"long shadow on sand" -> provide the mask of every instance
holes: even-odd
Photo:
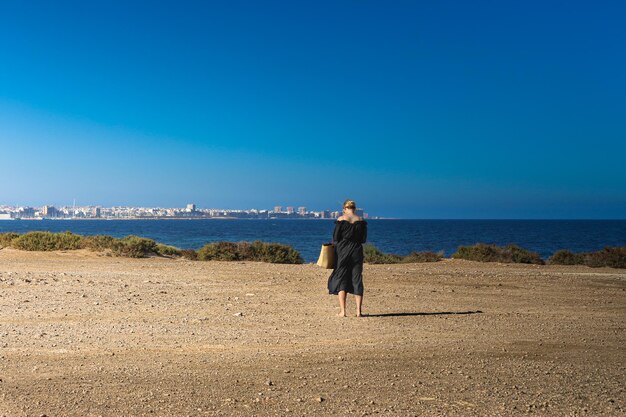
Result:
[[[420,316],[443,315],[462,315],[477,314],[484,313],[480,310],[473,311],[464,311],[454,312],[450,311],[444,312],[406,312],[392,313],[370,314],[365,315],[368,317],[390,317],[413,316]]]

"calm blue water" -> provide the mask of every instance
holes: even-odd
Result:
[[[559,249],[567,249],[577,252],[598,250],[606,246],[626,246],[626,220],[604,221],[570,220],[368,220],[368,240],[385,252],[404,254],[414,251],[444,251],[448,256],[454,252],[458,246],[483,242],[501,245],[515,243],[524,248],[536,251],[546,258]],[[334,225],[332,220],[216,220],[87,220],[0,221],[0,232],[13,231],[21,233],[34,230],[67,231],[86,235],[95,234],[105,234],[121,237],[131,234],[151,238],[159,242],[183,248],[197,249],[207,242],[223,240],[231,241],[258,240],[288,244],[299,250],[307,262],[317,260],[321,243],[330,241]]]

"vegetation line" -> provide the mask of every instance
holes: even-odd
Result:
[[[106,235],[83,236],[69,232],[56,233],[41,231],[34,231],[23,234],[9,232],[0,234],[0,248],[9,247],[29,251],[45,251],[86,249],[114,256],[137,258],[152,256],[161,256],[203,261],[215,260],[224,261],[254,261],[287,264],[300,264],[304,262],[299,252],[290,246],[278,243],[269,243],[260,241],[248,242],[228,242],[224,241],[208,243],[197,251],[190,249],[182,249],[158,243],[154,240],[131,235],[123,238],[116,238]],[[479,243],[471,246],[460,246],[451,258],[483,262],[522,263],[542,265],[546,263],[538,253],[521,248],[516,245],[498,246],[490,244]],[[607,247],[597,252],[575,253],[565,250],[559,250],[547,259],[547,263],[554,265],[585,265],[591,267],[603,267],[626,268],[626,247]],[[443,252],[412,252],[405,256],[383,252],[371,244],[365,244],[364,249],[365,263],[378,264],[436,262],[444,258]]]

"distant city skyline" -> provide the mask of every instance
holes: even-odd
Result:
[[[136,0],[127,2],[2,2],[0,15],[0,201],[13,205],[68,205],[74,200],[105,205],[171,207],[189,200],[203,207],[269,207],[294,201],[306,207],[339,209],[347,197],[380,216],[397,218],[558,219],[626,219],[626,55],[620,52],[626,43],[626,2],[546,2],[478,1],[314,2],[152,2]]]
[[[342,215],[342,211],[326,209],[318,210],[309,210],[304,206],[275,206],[271,208],[219,208],[215,207],[207,208],[198,207],[195,203],[188,203],[183,206],[167,207],[132,206],[124,205],[107,207],[99,205],[77,205],[73,202],[70,206],[57,206],[53,205],[33,206],[7,205],[0,204],[0,220],[77,219],[157,219],[180,218],[191,219],[214,218],[245,218],[262,219],[299,218],[322,219],[335,219]],[[354,213],[366,219],[370,218],[369,214],[361,208],[357,208]]]

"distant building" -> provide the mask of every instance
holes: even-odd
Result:
[[[280,213],[282,210],[282,206],[275,206],[274,209],[274,213]]]
[[[0,213],[0,220],[11,220],[12,218],[10,213]]]
[[[42,211],[42,215],[45,217],[57,217],[58,213],[57,209],[53,206],[49,206],[45,205],[47,206],[43,206]]]
[[[287,206],[287,214],[291,215],[292,214],[294,213],[294,207],[289,206],[288,208]]]
[[[298,214],[302,216],[304,216],[306,213],[306,207],[301,207],[303,206],[299,207],[298,208]]]
[[[325,210],[321,212],[320,215],[321,218],[331,218],[331,212],[329,210]]]
[[[92,213],[93,217],[100,218],[101,216],[101,208],[99,207],[95,207],[92,209]]]
[[[35,216],[35,214],[36,210],[34,208],[30,207],[23,207],[18,210],[16,217],[23,218],[30,218]]]
[[[195,212],[196,210],[196,205],[192,203],[188,203],[190,204],[187,204],[186,209],[188,212]]]

